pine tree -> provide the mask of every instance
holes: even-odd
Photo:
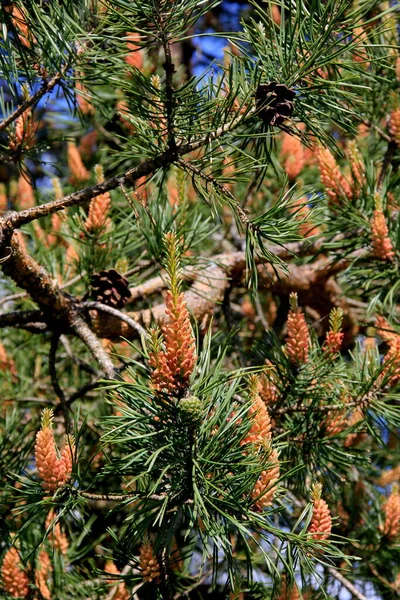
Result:
[[[257,0],[229,5],[218,0],[71,0],[42,2],[15,0],[1,3],[0,64],[0,400],[0,597],[6,598],[102,600],[208,598],[252,599],[342,598],[345,590],[359,600],[396,598],[400,592],[400,502],[399,487],[400,444],[399,203],[400,128],[398,3],[373,0]]]

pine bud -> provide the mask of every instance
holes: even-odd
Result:
[[[118,584],[117,589],[115,593],[113,593],[113,600],[129,600],[130,595],[127,589],[124,581]],[[105,566],[105,572],[117,576],[121,574],[121,573],[116,566],[113,561],[109,560]],[[115,586],[116,581],[117,577],[116,578],[107,580],[107,583]]]
[[[361,189],[365,181],[365,166],[360,152],[357,147],[356,141],[354,139],[348,143],[348,147],[347,152],[349,159],[351,168],[351,172],[353,177],[353,193],[355,197],[358,197]]]
[[[312,516],[308,532],[314,540],[325,540],[329,538],[332,527],[332,523],[331,514],[327,504],[321,497],[322,485],[317,483],[312,490],[313,510]]]
[[[139,567],[142,573],[143,581],[151,582],[155,581],[157,583],[161,575],[161,570],[156,556],[154,555],[153,548],[149,541],[141,546],[140,550]]]
[[[325,429],[327,437],[334,437],[340,434],[348,425],[346,417],[346,412],[343,410],[339,410],[337,411],[333,411],[327,414],[325,421]]]
[[[300,173],[304,167],[306,161],[304,147],[300,139],[296,136],[285,133],[283,135],[281,150],[281,157],[284,162],[284,168],[288,176],[289,180],[293,181]]]
[[[292,363],[298,365],[305,363],[308,359],[309,347],[310,343],[308,329],[304,315],[297,305],[297,293],[290,293],[290,309],[287,322],[286,353]]]
[[[389,232],[385,216],[381,206],[381,200],[378,194],[375,195],[375,202],[376,208],[374,211],[371,224],[371,240],[373,257],[374,256],[382,260],[392,261],[395,255],[392,242],[389,236]]]
[[[329,353],[334,354],[339,352],[343,341],[344,335],[341,330],[343,317],[343,310],[340,308],[334,308],[331,312],[329,317],[330,329],[326,335],[326,339],[323,345],[322,350]]]
[[[89,205],[88,215],[84,225],[87,232],[100,232],[102,231],[107,232],[111,226],[111,221],[108,215],[110,210],[111,200],[109,192],[94,197],[91,201]],[[96,183],[102,183],[104,180],[103,168],[99,165],[95,165]]]
[[[28,108],[15,120],[15,131],[9,142],[9,149],[13,151],[21,150],[29,150],[33,146],[35,134],[35,124],[32,113],[32,109]]]
[[[252,498],[254,502],[254,505],[259,511],[271,505],[273,501],[277,488],[276,484],[280,475],[280,465],[277,452],[274,448],[270,454],[269,461],[272,464],[270,468],[262,472],[252,491]]]
[[[325,188],[327,194],[334,205],[340,203],[340,198],[352,199],[352,190],[347,180],[341,173],[334,157],[328,149],[321,146],[317,149],[317,157],[319,166],[321,181]]]
[[[384,524],[380,528],[382,534],[387,536],[390,540],[394,540],[399,536],[400,530],[400,496],[398,486],[393,486],[393,489],[389,497],[383,507],[383,511],[385,516],[385,520]]]
[[[399,144],[400,146],[400,109],[393,110],[390,116],[389,127],[389,131],[391,135],[391,136],[398,146]]]
[[[51,564],[49,556],[45,550],[41,550],[41,551],[37,560],[37,565],[35,575],[35,583],[40,593],[41,597],[46,600],[51,600],[51,594],[49,588],[47,584],[50,574],[52,570]]]
[[[259,378],[254,376],[250,378],[250,397],[252,400],[252,404],[249,409],[248,416],[252,424],[250,429],[246,436],[241,443],[242,445],[251,444],[262,446],[266,446],[270,444],[271,440],[271,422],[267,407],[258,394]]]
[[[16,548],[12,547],[5,554],[1,570],[2,582],[4,588],[7,593],[13,597],[18,598],[27,598],[29,593],[28,578],[21,565],[19,556]]]
[[[90,174],[84,165],[79,151],[75,143],[71,141],[68,144],[68,164],[71,175],[70,179],[72,183],[77,185],[90,179]]]
[[[37,468],[39,476],[43,481],[42,485],[44,489],[51,492],[66,484],[71,477],[72,463],[73,439],[67,437],[66,444],[60,459],[58,458],[52,428],[53,413],[51,409],[44,409],[42,416],[42,423],[41,430],[36,434],[35,455]]]
[[[168,319],[163,328],[164,349],[162,345],[162,341],[155,330],[151,332],[153,349],[150,353],[149,365],[153,368],[152,377],[152,385],[155,390],[171,394],[181,394],[187,387],[196,362],[195,342],[189,314],[183,293],[180,293],[180,269],[178,243],[175,234],[171,233],[165,236],[168,262],[167,267],[170,288],[167,292],[166,299],[166,312]]]

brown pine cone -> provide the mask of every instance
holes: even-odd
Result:
[[[271,82],[267,84],[259,84],[256,93],[256,104],[259,116],[267,125],[278,126],[282,124],[284,120],[292,115],[294,108],[293,100],[295,96],[295,91],[288,88],[283,84],[275,82]]]
[[[103,270],[93,275],[91,282],[91,296],[94,300],[112,307],[115,308],[122,308],[130,297],[131,296],[127,279],[126,279],[114,269],[106,270]]]

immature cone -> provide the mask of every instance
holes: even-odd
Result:
[[[267,407],[258,393],[259,378],[253,375],[250,380],[250,397],[252,400],[252,404],[248,412],[248,416],[252,423],[251,429],[241,443],[243,445],[248,444],[252,444],[260,446],[265,446],[271,443],[271,422]]]
[[[327,504],[321,497],[322,486],[319,484],[315,484],[312,494],[313,500],[313,512],[308,531],[314,540],[325,540],[329,538],[331,532],[332,526],[331,514]]]
[[[389,236],[389,232],[385,216],[381,208],[377,208],[373,214],[371,225],[371,236],[372,254],[379,259],[389,261],[393,260],[395,254],[392,242]]]
[[[161,571],[160,566],[156,557],[153,552],[152,544],[149,541],[141,546],[140,550],[139,567],[142,573],[143,580],[147,582],[157,582],[161,575]]]
[[[37,565],[35,573],[35,583],[40,592],[41,598],[47,600],[51,600],[51,594],[49,588],[47,584],[52,568],[49,556],[45,550],[41,550],[37,561]]]
[[[344,335],[341,329],[343,317],[343,312],[341,308],[334,308],[331,312],[329,317],[330,329],[326,334],[326,338],[322,348],[323,351],[327,353],[335,354],[339,352],[343,341]]]
[[[393,489],[389,497],[383,507],[385,518],[384,524],[380,527],[382,534],[386,535],[390,540],[394,540],[399,536],[400,532],[400,496],[398,486],[393,486]]]
[[[333,204],[338,204],[343,197],[350,199],[352,198],[352,190],[347,180],[341,173],[334,157],[328,149],[321,146],[317,150],[317,156],[321,181],[325,188],[327,194]]]
[[[12,546],[5,554],[1,570],[2,584],[6,592],[11,596],[17,598],[27,598],[29,593],[28,578],[21,565],[19,556],[17,550]]]
[[[66,555],[68,551],[69,545],[68,540],[66,535],[62,532],[61,527],[59,522],[54,524],[54,525],[48,535],[48,539],[52,544],[62,555]],[[47,529],[52,525],[55,520],[55,514],[53,510],[50,510],[46,518],[45,523],[45,528]]]
[[[118,584],[116,592],[113,595],[113,600],[129,600],[130,595],[127,589],[124,580]],[[116,565],[112,562],[114,561],[108,560],[105,566],[105,572],[117,576],[121,574]],[[113,578],[106,581],[111,585],[115,586],[116,582],[116,578]]]
[[[85,229],[89,232],[99,232],[103,231],[105,232],[109,230],[111,226],[111,221],[108,215],[110,210],[111,200],[110,193],[107,192],[92,199],[89,205],[88,215],[85,224]],[[97,183],[102,183],[104,180],[104,176],[102,168],[100,165],[96,165],[95,169],[96,179]]]
[[[37,468],[39,476],[43,481],[42,485],[45,490],[51,492],[64,485],[68,482],[71,476],[72,466],[73,438],[67,439],[65,447],[60,458],[58,458],[52,428],[53,413],[51,409],[44,409],[42,417],[42,425],[41,430],[36,434],[35,455]]]
[[[390,133],[393,139],[396,143],[398,145],[400,145],[400,109],[395,109],[397,110],[392,111],[391,116],[390,114],[389,129]]]
[[[254,505],[259,511],[271,505],[273,501],[277,488],[276,484],[280,475],[280,465],[277,452],[274,448],[270,454],[269,461],[273,465],[269,469],[262,472],[252,491],[252,498],[254,501]]]
[[[297,293],[290,293],[290,309],[287,322],[286,353],[292,363],[298,365],[305,363],[308,359],[310,341],[309,336],[308,327],[306,323],[304,315],[297,305]]]

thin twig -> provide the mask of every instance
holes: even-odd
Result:
[[[358,600],[368,600],[345,576],[333,567],[328,567],[329,573],[338,581]]]
[[[87,301],[82,303],[86,308],[104,312],[109,314],[127,323],[131,328],[135,330],[141,335],[146,335],[145,329],[138,323],[133,319],[124,313],[119,310],[104,304],[97,302],[91,301]]]
[[[265,331],[269,331],[270,328],[268,322],[265,317],[261,304],[260,299],[258,294],[256,294],[254,300],[254,302],[257,314],[258,317],[265,330]]]
[[[4,130],[9,125],[14,121],[24,112],[30,107],[34,105],[38,101],[47,93],[52,91],[53,89],[62,78],[62,74],[58,72],[52,79],[48,80],[44,80],[42,86],[36,93],[31,96],[18,107],[15,111],[2,121],[0,123],[0,131]]]
[[[74,315],[70,322],[71,328],[80,338],[88,348],[93,356],[104,372],[107,378],[111,379],[115,378],[116,370],[108,354],[102,346],[100,341],[83,319],[77,315]]]

